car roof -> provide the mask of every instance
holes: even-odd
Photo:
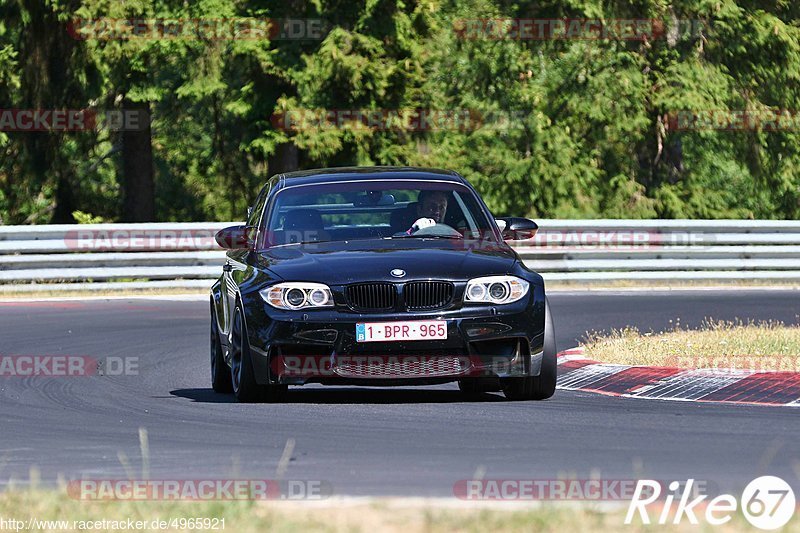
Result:
[[[383,166],[381,167],[343,167],[306,170],[287,173],[282,175],[280,181],[282,186],[290,186],[341,181],[370,180],[396,180],[443,181],[461,184],[467,183],[460,175],[453,171],[438,169],[411,167],[399,167]]]

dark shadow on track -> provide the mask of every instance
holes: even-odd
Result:
[[[497,402],[507,401],[500,393],[491,394],[487,393],[468,398],[458,391],[454,390],[394,389],[344,388],[330,387],[331,388],[297,389],[290,389],[286,395],[274,404],[409,404],[442,403]],[[216,393],[211,389],[195,389],[178,389],[170,391],[172,395],[203,403],[231,403],[235,401],[232,395]]]
[[[212,389],[191,388],[193,389],[179,389],[170,391],[171,395],[178,397],[189,399],[195,402],[208,403],[235,403],[235,400],[232,394],[223,394],[214,392]]]

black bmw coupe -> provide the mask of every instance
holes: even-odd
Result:
[[[472,186],[456,172],[428,169],[380,167],[323,169],[276,175],[264,186],[249,212],[246,225],[226,228],[218,233],[215,240],[228,251],[222,275],[211,289],[211,377],[214,391],[234,394],[240,402],[279,401],[289,386],[310,383],[382,386],[456,382],[467,397],[501,389],[509,400],[545,399],[553,395],[556,385],[556,350],[553,327],[541,275],[529,270],[506,241],[531,239],[538,226],[526,218],[494,218]]]

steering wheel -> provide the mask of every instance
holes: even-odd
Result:
[[[416,236],[435,236],[454,237],[463,238],[463,235],[449,225],[440,223],[435,225],[420,229],[412,234]]]

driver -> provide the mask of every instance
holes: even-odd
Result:
[[[421,190],[418,196],[415,211],[415,215],[417,219],[413,224],[405,233],[410,236],[420,230],[434,226],[441,225],[453,232],[460,237],[462,234],[444,223],[445,215],[447,211],[448,201],[450,195],[447,191]]]
[[[428,190],[421,190],[418,196],[417,213],[417,218],[428,218],[432,219],[438,224],[443,223],[448,203],[448,193],[444,191]]]

